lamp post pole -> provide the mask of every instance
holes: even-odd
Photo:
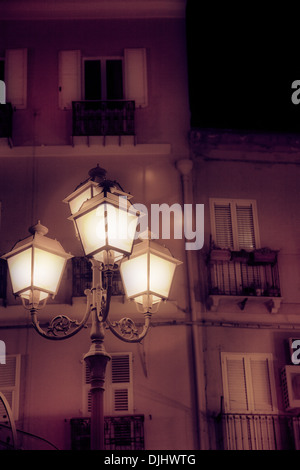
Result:
[[[93,317],[90,337],[92,343],[89,352],[85,355],[84,359],[89,367],[91,380],[91,425],[91,441],[90,446],[91,450],[104,450],[104,403],[103,405],[104,392],[105,372],[107,363],[110,359],[110,357],[106,351],[104,345],[104,329],[103,324],[96,319],[95,312],[92,312]]]
[[[91,260],[92,268],[92,287],[91,292],[93,301],[91,307],[92,324],[90,333],[91,345],[89,350],[84,359],[89,369],[90,374],[91,412],[91,421],[90,425],[91,431],[91,439],[90,446],[91,450],[102,450],[105,448],[104,429],[104,389],[106,365],[111,358],[105,349],[104,342],[105,335],[104,330],[102,310],[99,316],[99,304],[102,300],[99,296],[102,291],[102,278],[100,272],[99,281],[99,285],[97,289],[97,273],[99,265],[96,260]]]

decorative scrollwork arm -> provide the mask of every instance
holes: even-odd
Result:
[[[145,322],[143,326],[141,333],[139,331],[134,322],[134,321],[127,317],[123,318],[119,321],[111,323],[107,318],[106,323],[107,326],[114,335],[123,341],[127,342],[132,343],[140,342],[147,334],[150,327],[151,318],[151,314],[152,313],[148,312],[144,314],[145,316]]]
[[[39,323],[37,316],[37,308],[30,309],[32,321],[33,326],[38,333],[43,337],[47,339],[54,340],[61,340],[69,338],[73,336],[78,333],[81,329],[85,327],[91,312],[92,305],[91,304],[91,292],[86,290],[87,300],[87,306],[85,314],[81,322],[71,319],[65,315],[59,315],[53,318],[47,327],[47,331],[42,328]]]

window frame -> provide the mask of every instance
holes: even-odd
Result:
[[[221,367],[223,391],[225,409],[225,413],[234,414],[278,414],[278,408],[274,370],[274,359],[272,353],[251,353],[229,352],[221,352]],[[228,375],[227,365],[226,361],[229,359],[239,359],[245,362],[245,388],[248,401],[248,409],[246,410],[237,407],[237,409],[231,409],[230,405]],[[272,410],[259,410],[255,409],[255,401],[253,393],[253,381],[250,360],[267,360],[270,389],[270,394],[272,405]]]
[[[229,204],[231,217],[233,244],[232,250],[236,251],[240,250],[238,236],[238,228],[237,223],[236,208],[238,205],[243,206],[252,206],[252,211],[254,232],[255,242],[255,249],[259,249],[261,247],[260,240],[259,228],[258,217],[257,204],[256,200],[252,199],[246,199],[224,198],[209,198],[211,229],[212,239],[215,243],[217,237],[216,230],[215,207],[215,203],[224,205]],[[229,248],[231,247],[225,246],[220,246],[220,248]]]
[[[106,69],[106,61],[111,60],[122,61],[122,90],[123,100],[125,95],[124,78],[124,56],[82,56],[81,75],[81,84],[82,82],[81,93],[82,99],[85,100],[85,61],[100,61],[101,79],[101,101],[114,101],[107,99],[107,92]],[[122,100],[117,100],[120,101]]]

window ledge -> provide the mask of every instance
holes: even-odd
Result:
[[[209,295],[209,305],[210,311],[214,312],[218,311],[221,302],[225,302],[236,303],[242,311],[246,308],[248,302],[254,302],[264,304],[267,309],[270,313],[274,314],[278,313],[279,309],[280,309],[283,298],[281,297],[252,296],[248,296],[220,295]]]
[[[73,158],[79,156],[122,156],[127,157],[128,155],[147,156],[157,156],[159,157],[171,154],[171,144],[135,144],[120,145],[112,139],[112,143],[107,142],[107,145],[99,145],[99,142],[96,137],[93,141],[92,139],[89,147],[83,143],[74,146],[70,145],[43,145],[35,147],[35,157],[66,157]],[[0,157],[28,157],[32,151],[32,147],[28,146],[16,146],[8,149],[6,142],[0,143]]]

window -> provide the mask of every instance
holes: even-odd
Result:
[[[116,415],[129,414],[133,412],[133,392],[132,369],[132,353],[111,353],[111,359],[108,363],[106,369],[104,400],[104,411],[106,415]],[[85,415],[89,414],[91,410],[90,393],[90,372],[86,363],[84,361],[84,373],[83,414]]]
[[[84,59],[84,100],[123,100],[123,63],[122,58],[100,58],[98,59]]]
[[[223,431],[225,448],[229,450],[273,450],[282,448],[282,438],[286,432],[276,412],[275,385],[273,371],[273,360],[271,354],[245,353],[221,353],[222,371],[225,412],[222,416]]]
[[[225,413],[271,413],[276,411],[275,400],[275,387],[273,369],[273,362],[272,355],[268,354],[260,354],[221,353],[224,400],[225,408]]]
[[[81,50],[59,51],[59,105],[60,109],[72,109],[72,101],[89,100],[126,100],[135,102],[135,108],[148,106],[146,48],[125,49],[122,57],[87,57],[81,58]]]
[[[4,395],[10,406],[12,410],[13,416],[15,420],[18,420],[19,410],[19,398],[20,376],[20,365],[21,359],[20,355],[6,355],[6,364],[0,364],[0,390]],[[0,422],[7,421],[7,417],[2,402],[0,404]]]
[[[260,247],[259,236],[256,201],[252,200],[234,199],[210,199],[210,207],[212,236],[213,240],[216,245],[221,248],[228,248],[232,250],[253,250]]]

